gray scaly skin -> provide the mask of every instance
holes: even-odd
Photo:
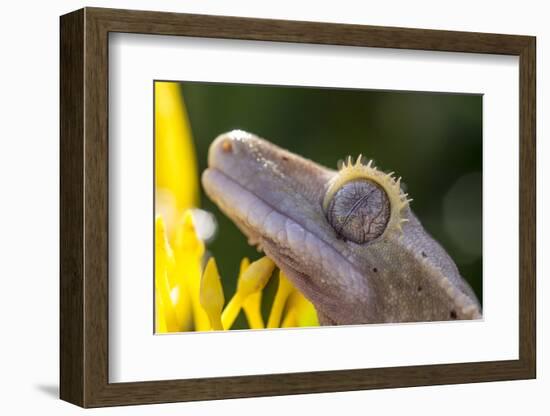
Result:
[[[392,235],[361,244],[341,238],[328,221],[323,202],[330,182],[338,173],[278,147],[249,133],[237,130],[221,135],[211,144],[208,160],[209,167],[202,174],[202,183],[207,194],[249,239],[249,243],[257,245],[282,269],[295,286],[314,304],[322,324],[330,325],[401,322],[438,321],[457,319],[481,319],[480,305],[472,290],[459,273],[455,264],[447,253],[424,229],[407,204],[402,213],[404,220],[401,235]]]

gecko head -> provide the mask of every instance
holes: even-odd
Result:
[[[384,190],[375,182],[355,181],[338,182],[338,173],[278,147],[249,133],[237,130],[221,135],[214,140],[209,150],[208,169],[203,173],[202,182],[206,193],[249,239],[249,243],[259,246],[286,274],[323,315],[333,322],[364,321],[370,305],[375,306],[369,300],[373,295],[363,274],[353,260],[354,254],[350,244],[359,245],[352,240],[363,238],[362,231],[358,230],[359,220],[355,217],[345,220],[343,211],[352,207],[349,194],[363,190],[372,193],[372,201],[376,201],[382,214],[378,214],[364,204],[357,209],[357,213],[365,213],[372,225],[373,237],[385,230],[384,219],[389,212]]]
[[[403,238],[403,227],[414,227],[417,223],[408,206],[408,200],[401,190],[399,180],[374,168],[371,163],[363,164],[360,157],[353,163],[350,158],[338,172],[287,151],[269,142],[244,131],[236,130],[221,135],[214,140],[209,149],[208,166],[202,176],[202,183],[207,194],[248,238],[250,244],[257,245],[281,268],[293,283],[314,305],[325,323],[345,324],[413,320],[416,311],[408,299],[400,298],[400,290],[408,277],[399,271],[395,261],[410,261],[409,257],[395,244],[411,244],[409,240]],[[411,281],[415,296],[417,296],[417,281]],[[413,272],[420,274],[421,265],[415,266]],[[418,253],[419,261],[425,261]]]

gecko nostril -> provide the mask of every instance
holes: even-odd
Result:
[[[376,267],[372,269],[375,274],[376,272],[377,274],[378,270]]]
[[[422,257],[426,258],[427,256],[427,255],[423,250],[421,253]]]
[[[457,314],[455,310],[451,310],[450,313],[450,318],[453,319],[457,319]]]
[[[422,290],[422,286],[418,286],[417,289],[418,292],[421,292]]]
[[[231,153],[233,149],[233,144],[232,146],[231,140],[227,139],[225,139],[222,144],[222,150],[227,153]]]

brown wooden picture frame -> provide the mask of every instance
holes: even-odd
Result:
[[[291,21],[92,8],[86,8],[62,16],[60,20],[60,114],[60,398],[83,407],[91,407],[341,391],[536,378],[536,291],[535,260],[536,236],[535,179],[536,41],[534,37],[523,36]],[[519,359],[515,360],[298,373],[123,383],[110,383],[108,377],[108,222],[108,37],[110,32],[117,32],[285,42],[510,55],[518,56],[520,69],[519,92],[520,217],[519,318]]]

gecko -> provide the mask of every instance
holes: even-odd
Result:
[[[248,239],[249,243],[265,252],[314,306],[322,325],[337,325],[482,319],[481,306],[474,292],[459,272],[457,266],[441,245],[429,235],[411,209],[411,201],[403,190],[400,179],[373,166],[372,160],[348,159],[339,170],[330,169],[275,145],[241,129],[219,135],[211,144],[208,153],[208,166],[200,177],[207,196],[229,217]]]

